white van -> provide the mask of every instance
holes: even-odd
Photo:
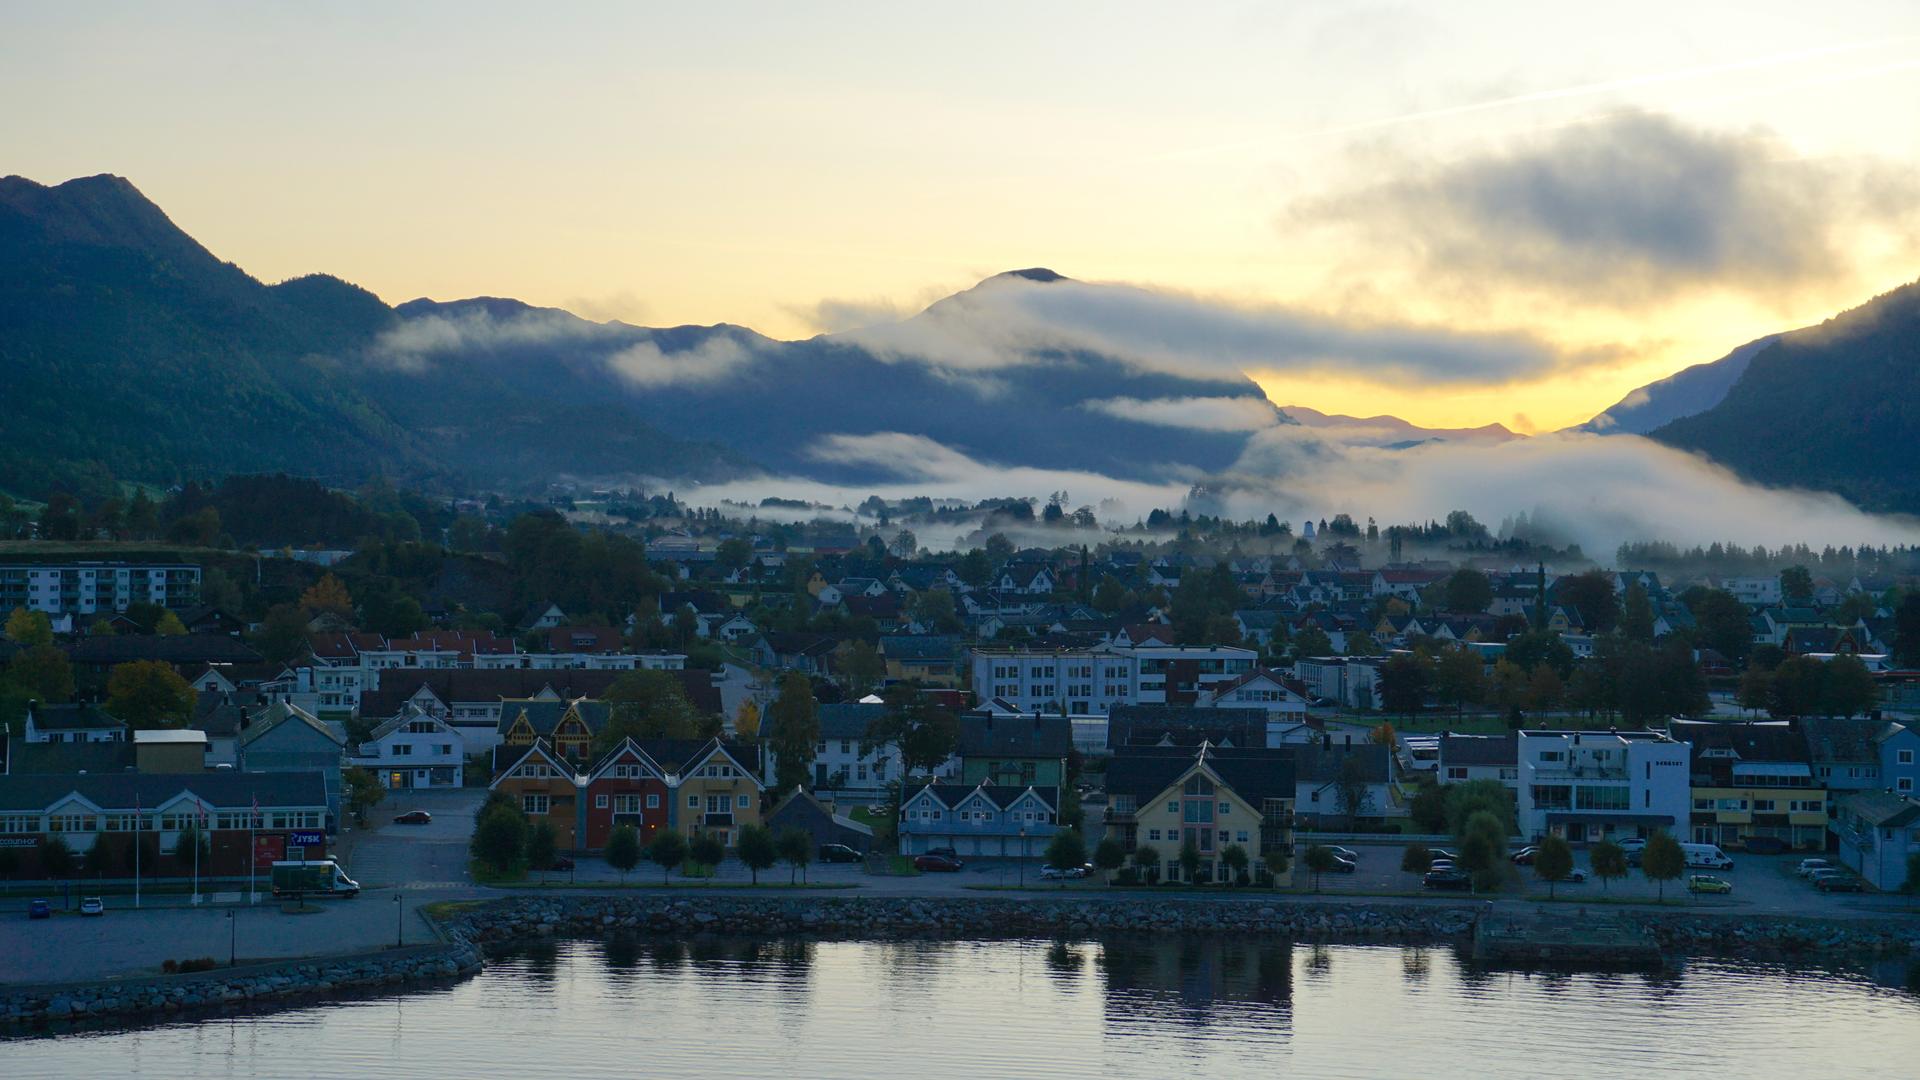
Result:
[[[1686,865],[1691,868],[1708,868],[1725,870],[1733,867],[1734,863],[1716,844],[1682,843],[1681,847],[1684,855]]]

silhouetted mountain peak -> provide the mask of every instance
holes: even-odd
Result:
[[[1022,279],[1038,283],[1050,283],[1070,279],[1050,269],[1042,267],[1034,267],[1006,271],[995,275],[987,280]]]

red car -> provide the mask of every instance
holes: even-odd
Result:
[[[929,854],[924,854],[915,858],[913,862],[915,869],[924,872],[956,872],[962,868],[963,864],[959,859],[943,855]]]
[[[423,825],[431,823],[432,817],[430,813],[424,810],[413,810],[395,816],[393,820],[394,824],[416,824]]]

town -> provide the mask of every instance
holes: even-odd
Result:
[[[943,555],[920,548],[906,524],[962,517],[955,509],[878,502],[847,519],[766,524],[631,494],[620,517],[572,495],[518,508],[474,503],[372,512],[372,501],[282,479],[241,478],[134,506],[16,510],[0,576],[7,735],[0,779],[0,887],[37,915],[98,914],[134,906],[256,904],[289,893],[578,887],[812,886],[923,893],[981,888],[1178,889],[1369,896],[1462,892],[1515,899],[1607,897],[1795,913],[1899,911],[1920,880],[1920,553],[1641,552],[1662,569],[1600,567],[1566,552],[1494,540],[1465,514],[1424,527],[1200,520],[1156,510],[1151,528],[1098,530],[1060,498],[971,508],[982,542]],[[359,542],[295,549],[286,521],[240,518],[267,493],[326,505]],[[280,528],[280,548],[218,541]],[[1015,548],[1000,528],[1063,541]]]

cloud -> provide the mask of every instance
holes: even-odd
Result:
[[[567,312],[549,309],[529,309],[501,317],[483,309],[464,309],[449,313],[437,313],[409,318],[379,336],[370,351],[372,359],[404,370],[421,371],[437,357],[479,350],[564,342],[589,343],[613,343],[632,329],[583,320]]]
[[[1238,396],[1234,397],[1195,397],[1144,399],[1120,397],[1085,402],[1081,407],[1121,418],[1154,425],[1208,431],[1237,432],[1257,431],[1283,422],[1280,412],[1263,398]]]
[[[1487,281],[1625,307],[1685,289],[1715,288],[1778,296],[1804,283],[1851,277],[1854,241],[1871,230],[1910,232],[1920,201],[1920,186],[1909,173],[1875,162],[1845,162],[1802,158],[1769,133],[1711,131],[1689,127],[1664,116],[1638,113],[1601,117],[1443,164],[1390,157],[1365,164],[1392,177],[1353,191],[1301,202],[1283,216],[1283,227],[1319,224],[1349,227],[1381,248],[1408,253],[1419,271],[1483,285]]]
[[[1464,332],[1436,326],[1352,320],[1276,305],[1244,306],[1121,284],[1092,284],[1065,279],[1043,282],[1002,274],[936,304],[910,320],[863,327],[840,337],[885,359],[973,372],[1033,362],[1049,353],[1091,352],[1111,357],[1139,370],[1239,383],[1248,371],[1333,373],[1353,377],[1453,384],[1499,384],[1546,374],[1576,360],[1536,337],[1517,332]]]
[[[606,362],[613,372],[634,384],[644,387],[712,382],[732,376],[755,359],[755,353],[731,338],[713,337],[692,348],[675,352],[665,352],[652,342],[637,343],[611,355]]]

